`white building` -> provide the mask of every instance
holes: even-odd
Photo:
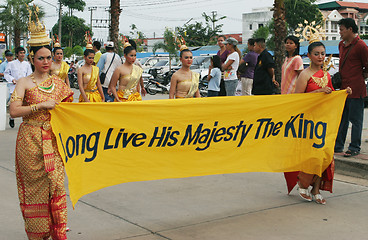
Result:
[[[339,30],[339,26],[337,23],[339,20],[343,18],[343,16],[336,10],[332,10],[334,11],[321,11],[323,17],[325,29],[325,33],[326,39],[324,40],[339,40],[340,38]]]
[[[267,8],[262,8],[252,9],[252,13],[243,13],[242,16],[242,36],[243,44],[246,44],[248,39],[251,38],[254,32],[255,31],[261,27],[265,26],[270,22],[273,17],[273,11],[271,11],[271,7]]]

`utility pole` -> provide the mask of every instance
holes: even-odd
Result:
[[[97,7],[90,7],[89,6],[88,11],[92,12],[90,14],[90,22],[91,32],[94,32],[92,31],[93,25],[92,23],[93,19],[93,11],[97,9]]]
[[[215,29],[215,13],[217,16],[217,11],[213,11],[211,12],[212,14],[212,20],[211,18],[213,26],[213,32]]]
[[[61,44],[62,39],[61,41],[62,37],[62,7],[61,0],[59,0],[59,23],[58,36]]]

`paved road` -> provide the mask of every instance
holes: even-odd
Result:
[[[68,227],[72,228],[67,237],[73,240],[115,240],[120,239],[143,240],[162,240],[166,239],[179,240],[207,240],[282,239],[297,239],[301,240],[320,239],[367,239],[368,233],[368,181],[339,175],[335,175],[334,194],[324,193],[328,204],[324,206],[302,201],[295,190],[288,197],[283,175],[279,173],[241,173],[233,174],[151,181],[122,184],[97,191],[81,198],[74,211],[68,201],[69,215]],[[0,208],[1,212],[0,223],[0,240],[26,239],[18,203],[14,166],[14,152],[16,135],[20,120],[17,120],[17,127],[0,132]],[[157,95],[152,98],[166,98],[167,96]]]

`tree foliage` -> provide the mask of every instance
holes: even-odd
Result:
[[[78,45],[77,45],[73,47],[72,50],[73,54],[77,55],[78,56],[82,56],[84,52],[82,47]]]
[[[204,17],[205,23],[200,22],[196,22],[192,24],[186,24],[182,27],[178,27],[178,33],[183,37],[186,42],[187,46],[202,46],[207,45],[216,44],[216,36],[222,32],[222,28],[223,24],[215,24],[219,21],[226,18],[226,15],[219,18],[217,17],[217,13],[210,16],[203,12],[202,15]]]
[[[275,47],[274,28],[274,23],[272,19],[269,23],[264,26],[259,28],[252,34],[252,38],[264,38],[266,41],[266,45],[268,49],[269,50],[274,51]]]
[[[62,17],[62,34],[61,45],[63,46],[67,46],[72,47],[77,45],[84,46],[86,45],[85,38],[84,36],[86,31],[91,31],[91,30],[89,26],[85,24],[85,20],[81,18],[79,18],[75,16],[68,16],[64,14]],[[58,23],[56,23],[52,29],[54,33],[58,32]]]
[[[86,4],[84,0],[60,0],[62,5],[68,7],[70,9],[79,11],[83,11],[85,6],[86,6]]]
[[[172,30],[171,30],[168,28],[166,28],[164,34],[164,43],[161,42],[155,43],[152,50],[154,54],[159,49],[163,49],[164,51],[169,53],[169,59],[170,63],[169,67],[171,71],[171,60],[174,58],[178,58],[178,54],[177,54],[180,48],[178,42],[176,41],[176,37]]]
[[[72,56],[71,55],[73,54],[73,48],[69,47],[65,47],[63,51],[64,52],[64,56],[68,58]]]
[[[321,23],[322,19],[322,15],[318,8],[318,5],[314,4],[317,0],[284,0],[286,15],[286,21],[288,25],[288,29],[290,33],[294,33],[295,29],[298,28],[298,24],[300,23],[305,25],[304,20],[311,22],[316,21],[317,25]]]
[[[1,5],[0,6],[2,9],[0,12],[0,30],[8,36],[11,33],[15,47],[21,46],[20,45],[21,36],[27,35],[28,29],[28,23],[29,15],[27,7],[28,4],[30,8],[34,13],[35,7],[34,5],[29,5],[33,1],[29,0],[6,0],[5,4]],[[45,14],[42,8],[36,5],[39,9],[38,18],[39,16],[40,22]],[[32,18],[34,21],[35,15],[33,13]]]
[[[144,45],[144,41],[146,38],[145,34],[141,31],[140,32],[135,24],[131,24],[130,26],[131,30],[130,32],[131,36],[130,35],[129,39],[133,39],[136,43],[137,47],[137,52],[141,52],[145,50],[146,50],[146,46]]]

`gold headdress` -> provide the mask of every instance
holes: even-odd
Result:
[[[307,25],[306,26],[302,31],[303,24],[299,23],[298,25],[299,27],[294,31],[298,34],[295,34],[295,36],[300,37],[300,35],[301,33],[304,38],[299,41],[301,42],[305,40],[309,41],[309,44],[319,41],[324,40],[326,36],[325,35],[325,30],[319,25],[315,26],[315,21],[314,21],[309,24],[307,20],[306,20],[303,22]]]
[[[34,6],[35,10],[34,13],[36,20],[36,22],[32,21],[32,11],[27,4],[29,15],[28,29],[30,33],[30,38],[27,42],[31,47],[36,46],[40,46],[49,45],[51,41],[51,40],[46,33],[46,29],[44,24],[40,22],[38,17],[39,9],[35,4]]]
[[[86,47],[86,49],[93,49],[92,40],[91,35],[90,37],[90,32],[88,31],[86,31],[85,36],[85,40],[87,44]]]
[[[320,25],[314,26],[315,24],[315,20],[308,25],[304,28],[302,32],[302,36],[311,44],[325,39],[325,31]],[[328,72],[331,68],[335,68],[331,62],[332,56],[331,54],[324,62],[322,68],[324,72]],[[300,33],[303,26],[303,24],[298,24],[299,27],[294,31]],[[308,23],[307,19],[303,23],[308,24]],[[300,37],[300,34],[296,34],[295,36]],[[304,41],[302,38],[300,42]]]
[[[54,48],[61,47],[61,46],[58,35],[56,33],[55,35],[55,39],[53,36]]]
[[[128,39],[125,37],[127,36],[121,35],[122,39],[121,41],[123,45],[123,48],[125,48],[129,46],[131,46],[131,44],[130,44]]]
[[[186,43],[183,37],[181,36],[176,38],[178,40],[176,40],[178,44],[180,51],[182,51],[189,48],[186,46]]]

